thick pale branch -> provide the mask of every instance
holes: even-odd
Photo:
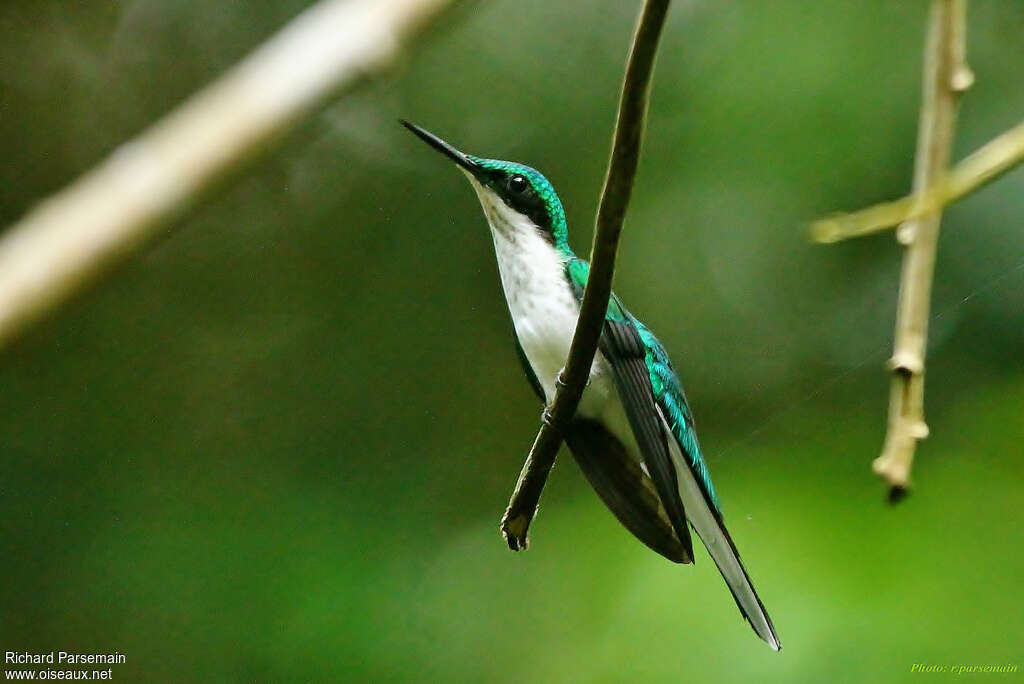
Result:
[[[529,454],[500,525],[503,536],[512,550],[526,549],[528,541],[528,529],[537,509],[541,493],[562,441],[561,431],[574,415],[588,378],[599,340],[610,295],[618,240],[631,193],[639,158],[655,55],[670,0],[645,0],[634,37],[624,79],[611,157],[600,201],[591,253],[591,269],[567,363],[560,376],[554,399],[543,415],[543,423]]]
[[[929,434],[923,409],[925,358],[930,299],[941,213],[937,210],[902,225],[896,235],[906,247],[901,276],[893,357],[890,362],[892,374],[888,428],[882,453],[873,463],[873,469],[889,483],[891,497],[894,501],[906,491],[917,442]],[[971,80],[964,75],[970,73],[964,62],[966,10],[966,0],[933,0],[925,55],[923,96],[913,189],[916,194],[944,183],[953,141],[958,95]]]
[[[978,190],[1024,162],[1024,121],[986,144],[957,164],[939,184],[931,186],[923,192],[909,195],[900,199],[875,205],[855,212],[827,217],[813,223],[811,227],[812,236],[817,242],[830,243],[878,232],[907,221],[918,220]]]
[[[293,127],[329,98],[390,64],[398,55],[403,45],[454,0],[325,0],[307,10],[230,71],[61,192],[49,198],[4,232],[0,245],[0,347],[10,342],[19,332],[135,252],[175,216],[180,214],[228,171],[236,168]]]

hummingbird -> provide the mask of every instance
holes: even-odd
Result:
[[[597,353],[576,415],[563,433],[564,441],[592,487],[624,527],[648,547],[673,562],[690,565],[694,560],[690,527],[697,533],[725,580],[741,612],[758,636],[775,650],[780,650],[780,641],[725,526],[721,507],[698,443],[693,415],[666,351],[648,327],[631,314],[613,292],[610,298]],[[504,293],[512,320],[517,353],[526,377],[541,401],[548,405],[554,397],[558,375],[567,360],[589,271],[589,263],[575,255],[569,245],[565,210],[551,183],[538,171],[523,164],[468,155],[423,128],[402,119],[401,123],[427,144],[450,159],[466,175],[478,197],[490,229]]]

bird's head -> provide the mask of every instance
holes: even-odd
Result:
[[[553,246],[567,249],[567,233],[564,209],[551,183],[538,171],[528,166],[513,162],[482,158],[466,154],[435,135],[416,125],[403,120],[402,124],[429,145],[449,158],[467,175],[477,194],[492,229],[513,240],[521,231],[536,230]]]

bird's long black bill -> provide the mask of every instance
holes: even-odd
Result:
[[[480,171],[480,166],[472,159],[467,155],[440,138],[426,130],[408,121],[400,119],[400,123],[433,148],[448,157],[458,165],[470,172],[475,174]]]

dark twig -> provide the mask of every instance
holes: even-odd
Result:
[[[542,416],[542,424],[525,463],[500,526],[503,535],[511,550],[526,549],[528,542],[528,529],[537,509],[541,493],[563,438],[561,431],[575,413],[589,375],[599,340],[610,295],[617,247],[638,164],[654,61],[670,0],[645,0],[633,41],[624,78],[611,157],[600,200],[591,252],[591,269],[567,363],[559,376],[554,399]]]

